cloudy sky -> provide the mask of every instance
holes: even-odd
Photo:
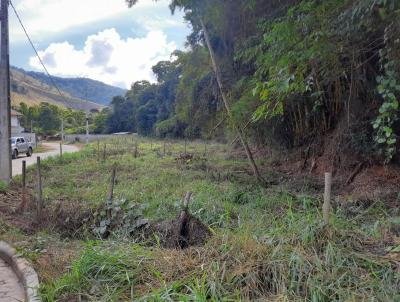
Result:
[[[154,81],[151,67],[159,61],[169,59],[171,52],[177,49],[183,49],[186,35],[190,32],[188,26],[184,21],[182,13],[178,12],[171,16],[168,6],[168,0],[162,0],[156,3],[151,0],[140,0],[135,7],[128,9],[124,0],[12,0],[24,23],[41,57],[51,74],[66,77],[87,77],[125,88],[129,88],[132,82],[145,79]],[[28,70],[43,71],[20,26],[12,10],[10,8],[10,56],[11,64]]]

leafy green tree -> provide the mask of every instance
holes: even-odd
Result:
[[[109,133],[124,132],[133,132],[136,126],[135,123],[135,106],[132,100],[126,98],[121,96],[113,97],[111,104],[112,109],[107,119],[107,130]]]
[[[211,0],[170,0],[171,11],[182,9],[193,30],[187,38],[188,51],[178,54],[176,62],[161,62],[152,68],[158,80],[156,87],[158,92],[147,98],[139,97],[138,108],[152,101],[158,112],[154,128],[157,135],[167,135],[169,131],[174,132],[176,124],[184,125],[186,135],[231,135],[234,124],[242,126],[255,143],[281,148],[305,147],[328,138],[327,134],[336,129],[341,132],[339,145],[347,147],[346,152],[363,157],[384,158],[385,163],[398,158],[398,138],[400,134],[398,102],[399,98],[399,66],[400,2],[396,0],[328,0],[324,1],[304,0],[257,0],[235,1]],[[233,115],[228,120],[221,104],[221,98],[204,40],[206,31],[219,66],[224,93],[228,96]],[[173,68],[178,71],[177,85],[162,86],[170,81]],[[153,114],[153,110],[142,108],[139,115],[144,122],[143,114]],[[134,5],[137,1],[128,1],[128,5]]]
[[[60,128],[61,124],[60,113],[60,111],[57,106],[52,105],[48,103],[41,103],[39,107],[39,117],[38,122],[39,126],[45,135],[46,134],[53,134],[57,132]]]
[[[156,122],[157,118],[157,108],[156,104],[154,100],[151,100],[144,105],[140,107],[139,108],[136,115],[138,133],[145,136],[148,136],[153,134],[153,128]]]
[[[93,131],[91,131],[95,134],[103,134],[107,132],[107,122],[108,114],[105,112],[100,112],[93,115]]]

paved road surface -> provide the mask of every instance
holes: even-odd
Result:
[[[41,160],[51,156],[59,155],[59,143],[43,143],[42,145],[50,150],[44,153],[34,153],[32,157],[26,157],[25,155],[21,156],[16,159],[12,160],[12,174],[13,176],[20,175],[22,172],[22,161],[26,159],[27,165],[27,166],[35,164],[37,156],[41,156]],[[74,145],[63,145],[63,153],[70,153],[79,151],[78,147]]]
[[[25,301],[25,295],[23,285],[19,282],[17,277],[12,270],[4,261],[0,259],[0,302],[10,302]],[[36,157],[39,156],[43,159],[48,158],[46,157],[54,156],[59,154],[59,143],[43,143],[43,146],[50,150],[43,153],[34,153],[32,157],[21,156],[17,159],[12,160],[12,175],[14,176],[18,175],[22,173],[22,161],[26,159],[27,166],[32,165],[36,163]],[[63,145],[63,153],[70,153],[79,151],[79,147],[72,145]]]
[[[4,261],[0,259],[0,302],[8,302],[25,301],[25,295],[23,285],[19,281],[17,277],[12,270]]]

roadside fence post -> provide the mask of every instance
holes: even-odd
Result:
[[[103,162],[107,161],[106,160],[106,143],[104,143],[103,150]]]
[[[19,207],[19,211],[23,212],[21,213],[25,212],[27,203],[26,194],[26,162],[24,159],[22,162],[22,199],[21,203]]]
[[[41,161],[40,157],[37,157],[37,182],[38,180],[37,187],[37,222],[39,222],[40,221],[42,216],[43,200],[42,182],[41,167]]]
[[[134,158],[137,158],[138,156],[138,145],[137,140],[135,144],[134,154]]]
[[[107,199],[107,204],[109,207],[112,203],[113,199],[115,182],[116,172],[116,163],[113,164],[111,175],[109,189]],[[111,216],[111,211],[109,208],[107,211],[107,216],[110,220]]]
[[[98,138],[97,141],[97,155],[99,162],[100,160],[100,155],[101,157],[100,152],[100,142]]]
[[[165,158],[166,152],[166,139],[164,139],[163,146],[163,155]]]
[[[113,199],[114,187],[115,183],[116,171],[116,163],[114,163],[111,173],[110,184],[108,194],[108,198],[107,196],[108,201],[112,201]]]
[[[329,225],[329,217],[331,205],[331,196],[332,178],[332,174],[331,172],[327,172],[326,174],[325,172],[325,183],[324,196],[323,211],[323,215],[324,225]]]

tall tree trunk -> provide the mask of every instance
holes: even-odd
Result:
[[[247,141],[244,135],[244,132],[240,125],[235,121],[226,95],[224,90],[221,76],[220,71],[216,62],[216,57],[209,38],[208,32],[203,21],[200,16],[200,21],[204,35],[206,44],[209,51],[213,67],[221,94],[225,108],[230,119],[234,127],[238,133],[238,135],[244,148],[250,164],[252,168],[254,174],[258,181],[264,187],[266,183],[259,171],[257,164],[255,163],[253,155],[250,149]]]

